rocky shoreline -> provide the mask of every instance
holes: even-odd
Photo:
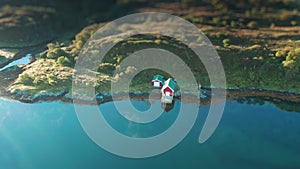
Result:
[[[42,91],[37,94],[32,95],[30,94],[23,94],[30,89],[26,88],[20,91],[20,90],[12,92],[6,88],[24,71],[24,66],[15,66],[4,70],[0,72],[0,97],[4,97],[9,99],[16,100],[26,103],[33,103],[41,101],[51,101],[60,100],[64,102],[73,102],[72,96],[68,90],[63,90],[52,92]],[[300,103],[300,94],[292,92],[271,90],[252,88],[227,88],[226,93],[227,99],[232,100],[243,98],[250,98],[259,97],[273,100],[277,102],[286,101],[284,102]],[[29,46],[24,49],[24,48],[15,55],[9,62],[11,62],[19,58],[29,52],[36,53],[45,47],[45,45],[48,41],[33,46]],[[211,87],[202,87],[200,91],[199,90],[200,96],[199,100],[202,103],[209,103],[211,96]],[[108,93],[96,93],[96,98],[97,104],[105,103],[106,102],[112,101],[112,95]],[[150,92],[146,91],[136,91],[129,94],[131,98],[135,99],[144,100],[149,98]],[[119,93],[115,95],[118,100],[124,99],[128,94],[128,93]],[[77,100],[77,102],[90,104],[92,101],[84,100]],[[176,92],[175,99],[180,99],[180,92]],[[159,97],[156,99],[160,99]]]
[[[23,70],[23,67],[15,66],[0,72],[0,84],[1,82],[0,91],[0,97],[4,97],[8,99],[17,100],[21,102],[29,103],[33,103],[41,101],[51,101],[60,100],[64,102],[73,102],[72,94],[68,90],[63,90],[52,92],[43,91],[33,95],[28,94],[24,94],[27,90],[31,90],[26,88],[22,91],[18,90],[19,91],[10,92],[7,88],[9,84],[13,82]],[[272,100],[278,102],[283,102],[300,103],[300,94],[291,92],[280,91],[250,88],[239,89],[235,88],[226,89],[226,93],[227,99],[232,100],[243,98],[253,98],[257,97],[264,98],[268,100]],[[199,92],[200,96],[199,100],[201,104],[205,104],[210,102],[211,94],[211,88],[207,87],[202,87]],[[129,93],[129,97],[134,99],[143,100],[148,99],[150,92],[148,91],[136,91]],[[95,93],[97,104],[99,104],[107,102],[112,101],[112,95],[108,93]],[[124,99],[128,94],[128,93],[118,93],[113,96],[119,100]],[[91,101],[84,100],[76,100],[77,102],[90,104]],[[180,99],[180,91],[176,91],[175,99]],[[160,99],[160,94],[159,96],[155,99]]]
[[[264,98],[268,100],[272,100],[278,102],[283,102],[300,103],[300,94],[288,92],[275,91],[271,90],[255,89],[227,89],[226,92],[227,100],[234,100],[242,98]],[[9,93],[8,92],[0,93],[0,96],[10,99],[15,100],[26,103],[34,103],[42,101],[55,101],[59,100],[65,102],[73,102],[72,95],[68,91],[62,90],[58,92],[42,92],[38,94],[34,95],[22,94],[21,92]],[[149,99],[150,92],[135,91],[137,92],[125,93],[118,93],[114,94],[114,99],[121,100],[127,98],[128,94],[131,99],[141,100],[145,100]],[[210,99],[212,94],[210,88],[202,88],[200,92],[200,97],[198,97],[199,101],[203,104],[210,103]],[[96,93],[95,95],[97,104],[100,104],[112,101],[113,99],[111,94],[107,93]],[[76,99],[76,103],[89,104],[94,104],[94,101],[80,99]],[[177,100],[181,98],[180,92],[178,92],[174,98]],[[159,94],[153,97],[156,99],[160,99]],[[185,96],[194,97],[190,94],[186,94]]]

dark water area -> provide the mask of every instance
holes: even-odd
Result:
[[[0,99],[0,169],[53,169],[112,168],[116,169],[155,168],[166,168],[179,169],[188,168],[192,169],[207,168],[221,168],[230,169],[241,168],[245,169],[260,168],[300,168],[300,113],[283,111],[272,104],[266,102],[262,105],[241,103],[234,101],[227,101],[223,116],[219,125],[212,137],[202,144],[198,144],[198,138],[208,113],[209,107],[201,104],[197,120],[191,131],[181,143],[166,153],[153,157],[142,159],[132,159],[120,157],[112,154],[97,146],[87,135],[83,130],[77,118],[73,104],[60,102],[44,102],[29,104]],[[172,110],[164,113],[156,120],[148,124],[142,124],[130,122],[120,115],[112,102],[101,104],[99,107],[107,121],[114,129],[130,137],[149,137],[165,131],[177,118],[179,108],[182,103],[176,101]],[[149,109],[149,103],[142,101],[132,101],[133,106],[142,111]]]

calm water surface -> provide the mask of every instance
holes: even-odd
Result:
[[[1,71],[10,67],[22,64],[28,64],[30,63],[30,59],[32,56],[31,54],[27,54],[27,55],[19,59],[12,62],[5,66],[1,68],[0,67],[0,71]]]
[[[0,99],[0,169],[92,169],[96,168],[107,169],[128,169],[143,168],[182,169],[186,168],[193,169],[221,169],[225,169],[288,168],[292,169],[300,168],[300,113],[283,111],[278,109],[273,104],[255,105],[241,104],[234,101],[227,103],[223,117],[219,126],[211,138],[202,145],[197,142],[198,138],[209,108],[208,106],[201,106],[196,124],[188,136],[178,145],[173,149],[159,156],[145,159],[131,159],[119,157],[111,154],[100,148],[90,140],[81,127],[76,116],[73,105],[69,103],[55,102],[48,102],[28,104]],[[158,120],[149,124],[138,124],[129,122],[119,114],[112,103],[104,103],[100,108],[107,120],[116,130],[130,136],[139,137],[147,137],[158,134],[168,128],[176,119],[180,102],[175,102],[174,109],[162,115]],[[134,105],[141,110],[149,108],[149,104],[142,101],[133,101]]]

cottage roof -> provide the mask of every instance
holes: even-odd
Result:
[[[164,86],[168,86],[174,91],[176,87],[177,84],[176,83],[172,78],[170,78],[166,81],[165,82]]]
[[[158,80],[162,82],[164,82],[164,77],[161,75],[155,75],[154,77],[153,75],[152,81]]]

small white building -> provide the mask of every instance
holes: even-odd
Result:
[[[161,88],[164,84],[164,77],[160,75],[155,75],[154,77],[153,75],[152,82],[152,86],[156,88]]]

